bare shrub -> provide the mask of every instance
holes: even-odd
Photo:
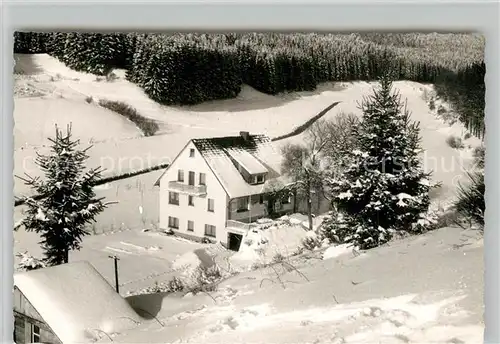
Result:
[[[155,282],[154,286],[142,289],[129,294],[133,295],[159,293],[191,292],[192,294],[196,294],[202,292],[206,293],[216,291],[219,283],[223,277],[218,266],[215,265],[211,267],[205,267],[201,266],[195,269],[189,277],[185,278],[174,276],[173,278],[166,282],[161,283]]]
[[[475,162],[479,168],[484,168],[485,164],[485,146],[483,145],[476,147],[473,152],[473,155]]]
[[[218,283],[222,280],[223,276],[218,266],[214,265],[210,267],[200,266],[194,270],[190,277],[187,279],[190,281],[186,283],[184,290],[188,290],[194,294],[202,292],[212,292],[217,290]]]
[[[159,130],[159,126],[157,122],[151,119],[145,117],[139,114],[136,109],[130,106],[123,102],[119,101],[113,101],[102,99],[99,101],[99,105],[117,113],[125,117],[134,123],[143,132],[145,136],[152,136]]]
[[[444,106],[441,105],[439,106],[437,111],[438,115],[443,116],[447,113],[446,107],[445,109]]]
[[[170,292],[174,292],[183,291],[185,288],[186,287],[184,283],[180,278],[176,277],[174,277],[174,278],[167,282],[168,289]]]
[[[106,81],[111,82],[112,82],[118,79],[118,76],[113,72],[111,72],[106,75]]]
[[[451,209],[438,215],[436,220],[435,227],[436,229],[441,228],[456,226],[463,227],[464,223],[462,216],[455,209]]]
[[[463,142],[461,138],[460,137],[451,135],[446,139],[446,143],[451,147],[455,149],[462,149],[465,147]]]
[[[260,262],[255,262],[251,265],[250,269],[253,271],[257,270],[263,267],[265,267],[265,264],[264,264]]]
[[[302,244],[305,249],[311,251],[321,246],[321,241],[316,237],[308,236],[302,240]]]
[[[304,247],[302,246],[297,247],[292,253],[291,256],[296,256],[300,255],[304,253]]]
[[[435,102],[434,98],[433,100],[432,98],[429,102],[429,109],[432,111],[434,111],[436,107]]]
[[[254,242],[253,239],[249,238],[247,238],[246,240],[245,238],[244,244],[248,246],[251,246],[253,243]]]
[[[211,244],[212,242],[209,238],[205,237],[204,236],[201,240],[201,243],[206,244]]]
[[[324,156],[340,158],[348,151],[352,151],[357,145],[357,139],[356,130],[360,122],[359,117],[352,113],[339,112],[334,119],[328,120],[322,120],[318,122],[311,128],[310,132],[315,134],[310,134],[317,139],[322,138],[326,141],[321,141],[321,143],[325,142]]]
[[[173,277],[172,279],[167,282],[160,283],[157,281],[154,282],[154,286],[145,288],[131,293],[129,294],[132,295],[150,294],[157,293],[170,293],[182,291],[186,289],[185,283],[181,279],[177,277]]]
[[[278,257],[277,260],[279,261],[275,261],[268,263],[260,263],[262,264],[255,263],[255,269],[253,265],[252,268],[254,270],[260,268],[267,268],[271,269],[273,273],[272,277],[268,278],[263,278],[261,281],[260,286],[261,288],[265,281],[269,281],[273,283],[279,282],[284,289],[286,289],[286,283],[285,285],[286,280],[283,280],[282,277],[285,273],[296,272],[300,276],[306,281],[309,282],[310,280],[296,267],[291,263],[289,259]],[[277,268],[280,267],[281,271]]]
[[[272,261],[273,263],[277,263],[281,262],[285,260],[285,258],[282,254],[278,252],[279,253],[277,253],[273,256]]]

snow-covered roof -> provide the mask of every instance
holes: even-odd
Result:
[[[234,198],[263,193],[270,181],[279,179],[286,183],[284,176],[280,176],[280,170],[281,156],[276,150],[269,137],[262,135],[248,135],[247,137],[237,136],[220,137],[199,139],[193,139],[192,141],[214,173],[230,197]],[[247,183],[231,159],[235,160],[251,174],[267,173],[266,183],[254,185]]]
[[[250,174],[260,174],[267,173],[268,169],[256,159],[257,158],[247,151],[243,149],[226,149],[226,151],[230,156],[232,158],[240,165]]]
[[[14,285],[19,289],[63,343],[86,343],[93,342],[106,334],[118,333],[135,327],[139,324],[140,318],[130,306],[99,273],[90,263],[83,261],[14,274]]]

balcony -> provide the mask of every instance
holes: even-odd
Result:
[[[169,191],[174,191],[179,193],[191,195],[200,197],[201,196],[205,196],[207,193],[206,189],[207,189],[206,185],[190,185],[177,181],[169,181],[168,186]]]

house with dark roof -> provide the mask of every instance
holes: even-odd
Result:
[[[85,261],[81,261],[14,274],[14,297],[13,301],[14,321],[14,343],[43,343],[58,344],[91,343],[108,336],[135,328],[141,323],[141,319],[125,299],[120,296],[115,290],[91,264]]]
[[[160,229],[171,229],[175,234],[191,239],[200,240],[204,238],[227,245],[231,249],[237,250],[243,234],[251,227],[251,223],[260,218],[288,213],[294,211],[294,198],[290,196],[276,198],[271,196],[273,187],[286,186],[289,182],[280,173],[281,155],[277,152],[270,139],[264,135],[251,135],[247,132],[240,132],[240,136],[219,137],[190,140],[155,183],[160,188],[159,207]]]

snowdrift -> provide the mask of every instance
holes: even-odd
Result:
[[[239,251],[230,258],[231,262],[240,267],[248,269],[256,265],[264,265],[272,262],[275,260],[290,256],[296,253],[302,246],[303,240],[308,237],[308,233],[304,224],[304,216],[299,214],[295,214],[290,216],[284,216],[274,221],[269,219],[264,219],[258,220],[254,228],[250,229],[244,236]]]

